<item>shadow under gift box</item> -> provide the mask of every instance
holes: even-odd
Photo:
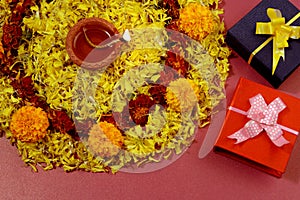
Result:
[[[264,0],[253,9],[227,32],[226,39],[227,44],[244,59],[248,62],[251,53],[272,35],[261,35],[255,34],[256,30],[256,22],[270,22],[267,12],[267,8],[274,8],[280,10],[287,23],[292,18],[299,13],[299,10],[291,3],[287,0]],[[273,41],[269,42],[265,47],[254,56],[250,64],[254,69],[264,77],[267,81],[271,83],[273,87],[278,88],[283,81],[300,65],[300,39],[288,39],[289,47],[285,48],[285,61],[281,58],[274,74],[272,76]],[[293,26],[300,26],[300,18],[290,25]]]
[[[258,135],[243,142],[236,144],[236,139],[232,139],[227,137],[244,127],[246,123],[250,120],[247,116],[228,109],[228,111],[218,139],[214,147],[215,152],[240,161],[277,177],[281,177],[285,170],[293,148],[297,138],[297,135],[284,130],[283,131],[283,137],[290,142],[280,147],[276,146],[271,140],[265,131],[263,131]],[[249,99],[259,94],[261,94],[268,105],[279,96],[286,106],[286,108],[279,113],[278,117],[277,124],[290,128],[298,133],[300,129],[300,99],[294,97],[275,89],[267,87],[257,83],[241,78],[234,93],[230,106],[247,112],[250,108],[250,104]]]

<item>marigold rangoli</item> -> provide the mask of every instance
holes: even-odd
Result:
[[[192,142],[195,131],[195,121],[200,128],[208,124],[213,106],[212,102],[224,97],[221,91],[219,96],[210,96],[210,84],[217,79],[221,87],[213,90],[221,90],[227,77],[229,68],[228,59],[230,52],[224,41],[225,26],[219,15],[223,12],[218,7],[218,0],[155,0],[151,1],[129,0],[93,0],[89,1],[73,0],[41,0],[0,0],[0,109],[0,135],[4,134],[16,147],[23,161],[37,171],[39,167],[48,170],[61,166],[65,171],[82,170],[90,172],[115,172],[127,166],[139,166],[150,163],[156,163],[182,153]],[[79,20],[93,17],[103,18],[113,24],[121,34],[127,29],[141,32],[141,37],[131,37],[138,43],[152,48],[134,49],[123,53],[101,74],[100,81],[88,74],[82,77],[86,81],[77,86],[76,82],[80,68],[71,61],[67,53],[65,43],[68,32]],[[184,121],[182,115],[191,110],[197,112],[197,118]],[[88,93],[92,84],[97,84],[95,95],[80,96]],[[144,82],[143,78],[151,80],[136,88],[138,82]],[[150,65],[146,70],[136,70],[139,66]],[[193,39],[195,43],[187,43],[185,35]],[[112,101],[114,89],[118,91],[115,96],[116,101]],[[164,70],[160,66],[167,66],[172,70]],[[124,75],[129,78],[120,81]],[[156,28],[164,31],[156,32]],[[77,87],[81,90],[76,94]]]

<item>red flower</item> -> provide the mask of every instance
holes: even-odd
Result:
[[[68,116],[66,112],[57,110],[49,110],[49,114],[48,115],[51,122],[52,127],[62,133],[67,133],[74,137],[75,139],[79,137],[78,136],[75,130],[75,125],[72,119]]]
[[[2,38],[4,47],[10,46],[10,44],[12,40],[12,35],[5,33],[4,33]]]
[[[129,112],[134,122],[139,125],[144,126],[147,124],[148,120],[149,108],[150,110],[151,106],[155,104],[155,101],[151,99],[148,95],[143,94],[139,94],[136,99],[129,102]]]
[[[166,91],[166,87],[162,85],[157,85],[153,84],[149,90],[150,91],[148,91],[155,102],[157,104],[159,104],[165,107],[167,106],[167,105],[165,97]]]
[[[163,3],[163,8],[167,9],[167,12],[168,16],[172,17],[174,19],[178,19],[179,17],[179,12],[180,6],[177,0],[164,0]]]
[[[47,111],[49,107],[45,100],[43,100],[39,97],[35,95],[36,96],[32,96],[29,100],[32,106],[38,107],[42,108],[42,109]]]
[[[33,87],[33,83],[31,77],[25,77],[18,79],[14,79],[11,84],[18,94],[19,97],[23,99],[29,99],[35,95],[35,92]]]
[[[32,83],[33,85],[33,82],[31,78],[32,77],[30,77],[26,76],[28,77],[23,77],[21,80],[22,86],[24,87],[28,87],[32,88],[33,87]]]
[[[20,24],[20,22],[10,22],[12,23],[8,23],[4,24],[3,29],[3,39],[2,37],[4,47],[16,49],[19,47],[19,42],[21,38],[22,34],[22,30]]]
[[[10,33],[14,30],[13,25],[12,23],[8,24],[9,23],[5,23],[3,26],[3,32],[6,33]]]
[[[173,51],[169,51],[167,52],[167,56],[166,60],[165,65],[169,66],[176,70],[179,74],[185,77],[186,76],[188,71],[190,67],[189,63],[186,61],[184,59],[180,54],[182,55],[184,53],[179,53],[182,52],[180,47],[176,46],[173,49]]]

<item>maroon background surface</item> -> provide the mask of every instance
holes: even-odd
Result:
[[[82,172],[65,173],[62,169],[58,169],[46,172],[33,173],[30,168],[25,166],[20,157],[18,157],[17,150],[9,144],[8,140],[4,138],[0,138],[0,199],[122,199],[238,199],[299,199],[300,195],[300,144],[298,139],[286,172],[280,180],[276,178],[233,160],[227,158],[216,154],[212,152],[203,159],[198,159],[198,152],[207,129],[201,129],[197,135],[196,142],[187,151],[184,155],[171,165],[158,171],[142,174],[117,173],[116,175],[106,174],[97,174]],[[226,85],[227,101],[231,100],[232,94],[238,79],[242,76],[268,86],[270,85],[234,52],[231,61],[231,72]],[[229,28],[251,9],[260,1],[256,0],[241,1],[239,0],[224,0],[223,4],[225,21],[226,27]],[[300,98],[300,80],[296,80],[300,75],[300,67],[283,83],[279,89],[291,93]],[[300,0],[290,0],[299,8],[300,8]]]

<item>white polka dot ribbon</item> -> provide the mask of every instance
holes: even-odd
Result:
[[[266,103],[262,95],[259,94],[249,99],[251,105],[250,109],[246,112],[237,108],[230,106],[229,109],[233,111],[247,116],[250,120],[246,123],[244,127],[228,137],[229,138],[237,140],[235,144],[237,144],[247,140],[256,136],[265,130],[267,134],[271,140],[276,146],[280,147],[284,145],[290,143],[283,136],[283,130],[287,131],[296,135],[298,135],[298,131],[296,131],[287,127],[277,124],[278,114],[287,107],[282,100],[278,97],[274,100],[268,105]]]

